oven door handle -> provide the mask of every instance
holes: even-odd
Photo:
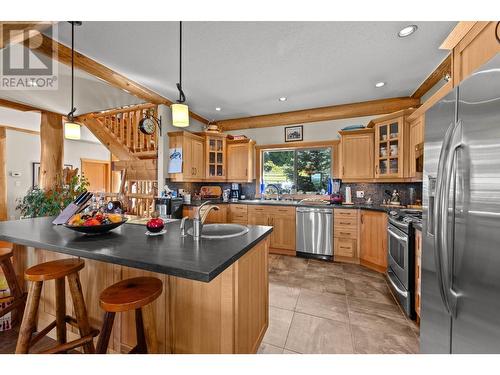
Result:
[[[405,298],[409,297],[408,296],[408,292],[400,288],[391,277],[392,272],[390,271],[388,271],[387,278],[388,279],[392,286],[398,293],[399,294]]]
[[[390,228],[388,228],[388,233],[399,240],[399,241],[407,243],[408,241],[407,237],[400,236],[400,235],[395,232]]]

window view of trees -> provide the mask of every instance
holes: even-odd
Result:
[[[323,193],[327,188],[327,182],[330,175],[332,162],[331,153],[331,148],[317,148],[313,149],[277,150],[263,151],[263,168],[262,173],[264,185],[273,184],[279,186],[284,193]]]

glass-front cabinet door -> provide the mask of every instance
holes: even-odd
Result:
[[[207,162],[206,177],[215,180],[224,180],[226,176],[226,136],[222,134],[215,134],[206,136]]]
[[[375,163],[375,174],[376,178],[385,178],[383,177],[394,178],[403,177],[403,117],[400,117],[381,123],[375,125],[375,150],[376,154]]]

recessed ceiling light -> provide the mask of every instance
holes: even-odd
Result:
[[[385,82],[379,82],[375,84],[375,87],[380,88],[384,86],[385,86]]]
[[[405,27],[398,32],[398,36],[402,38],[405,37],[409,36],[415,32],[418,28],[417,25],[410,25]]]
[[[284,102],[287,100],[287,97],[281,97],[280,96],[279,101]]]
[[[216,107],[215,110],[217,111],[221,111],[221,107]]]

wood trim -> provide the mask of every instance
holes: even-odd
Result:
[[[408,109],[410,110],[403,110],[392,113],[378,117],[377,118],[372,120],[367,124],[366,128],[374,128],[376,124],[381,123],[388,121],[395,120],[393,119],[399,117],[403,116],[407,116],[414,112],[416,110],[412,109]],[[360,130],[356,130],[354,131],[358,131]]]
[[[421,98],[426,93],[442,79],[446,76],[444,75],[449,74],[451,78],[452,70],[452,58],[450,53],[438,66],[422,83],[415,91],[411,96],[413,98]]]
[[[6,131],[5,127],[0,127],[0,221],[7,220],[8,215],[7,214],[7,187],[6,164]]]
[[[106,164],[111,165],[111,164],[110,160],[91,159],[86,158],[80,158],[80,161],[83,162],[91,163],[102,164]]]
[[[0,49],[4,48],[11,44],[15,44],[22,43],[26,39],[34,32],[40,32],[49,28],[57,22],[51,21],[28,22],[10,21],[6,21],[4,22],[0,22],[0,26],[2,37],[0,40]]]
[[[438,49],[452,50],[465,36],[475,25],[478,22],[474,21],[460,21],[455,27],[452,31],[442,43]]]
[[[303,123],[307,123],[365,116],[372,115],[378,115],[390,113],[405,109],[419,106],[420,100],[416,98],[406,97],[400,97],[398,98],[392,98],[345,104],[302,110],[249,117],[243,118],[231,119],[218,121],[217,125],[225,131],[253,128],[262,128]]]
[[[449,81],[435,93],[416,110],[411,114],[407,117],[408,122],[412,122],[420,116],[424,114],[431,107],[449,93],[453,88],[453,84],[452,80]]]
[[[12,101],[0,98],[0,106],[20,111],[25,112],[32,112],[30,111],[37,112],[50,112],[43,109],[31,106],[27,104]]]
[[[331,155],[333,162],[331,168],[331,174],[332,178],[336,172],[338,175],[338,153],[337,149],[340,142],[339,140],[332,140],[328,141],[299,142],[291,142],[284,144],[261,145],[255,147],[255,175],[256,197],[260,197],[261,164],[262,154],[262,150],[285,149],[294,149],[330,147],[332,148]],[[293,197],[296,198],[311,197],[309,198],[315,197],[314,195],[298,194],[294,194]]]
[[[75,67],[92,75],[112,85],[148,102],[156,104],[164,104],[170,106],[173,102],[140,84],[131,80],[123,75],[76,51],[75,52]],[[56,60],[61,63],[66,65],[71,66],[71,48],[64,45],[42,34],[37,34],[24,41],[25,46]],[[208,124],[208,120],[193,112],[190,112],[191,117],[203,123]]]
[[[39,136],[40,134],[40,132],[38,131],[20,128],[19,128],[12,126],[0,124],[0,128],[3,128],[7,130],[21,132],[25,133]]]

